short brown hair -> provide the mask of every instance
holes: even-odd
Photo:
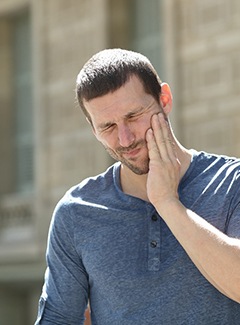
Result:
[[[142,83],[146,93],[151,94],[159,103],[159,95],[161,91],[161,81],[156,71],[147,57],[139,53],[122,49],[107,49],[97,53],[89,59],[78,74],[76,84],[76,93],[77,99],[82,110],[89,120],[91,120],[89,115],[84,105],[83,100],[88,101],[94,98],[105,95],[110,92],[113,92],[118,89],[127,82],[132,75],[136,75]]]

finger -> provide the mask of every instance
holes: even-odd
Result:
[[[150,161],[157,160],[161,159],[160,158],[160,153],[156,142],[155,139],[153,132],[152,128],[148,129],[146,133],[146,137],[147,145],[149,153],[149,157]]]
[[[156,115],[152,116],[152,127],[154,135],[155,141],[161,156],[163,160],[167,160],[169,159],[168,148],[168,144],[169,140],[168,131],[167,131],[164,118],[162,114],[158,114],[160,115]]]
[[[164,137],[167,150],[168,154],[171,159],[176,159],[175,145],[171,137],[171,132],[169,124],[167,120],[165,119],[163,114],[159,114],[159,119],[162,130],[163,136]]]
[[[179,172],[180,168],[180,162],[177,155],[175,144],[171,137],[171,133],[170,126],[168,122],[164,117],[164,115],[160,113],[158,117],[159,117],[159,123],[160,123],[163,136],[165,142],[165,146],[167,151],[167,160],[168,158],[171,162],[171,164],[173,164],[176,171]]]

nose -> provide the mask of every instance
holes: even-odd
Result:
[[[135,139],[135,135],[134,134],[130,128],[128,124],[124,123],[122,125],[118,125],[118,136],[119,144],[123,147],[128,147],[133,143]]]

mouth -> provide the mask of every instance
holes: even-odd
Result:
[[[129,159],[129,158],[133,158],[137,156],[139,153],[141,149],[142,148],[134,148],[136,149],[127,150],[129,151],[122,152],[122,155]]]
[[[130,146],[127,148],[122,148],[124,147],[119,148],[116,150],[116,154],[121,157],[121,156],[126,159],[136,159],[140,152],[145,148],[146,148],[146,142],[143,140],[141,140]]]

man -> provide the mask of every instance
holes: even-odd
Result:
[[[162,83],[148,59],[140,54],[120,49],[110,49],[99,52],[88,61],[78,75],[76,88],[78,101],[96,137],[117,162],[101,175],[87,179],[67,192],[56,207],[50,228],[47,256],[48,267],[39,307],[38,324],[84,324],[84,310],[90,301],[92,325],[122,325],[227,324],[239,324],[240,316],[240,160],[185,149],[175,137],[169,123],[169,115],[172,109],[172,97],[170,88],[166,83]]]

